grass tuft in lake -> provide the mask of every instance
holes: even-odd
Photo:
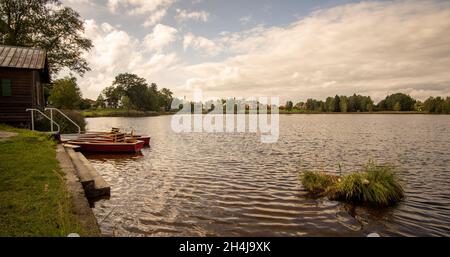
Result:
[[[304,188],[312,194],[318,196],[320,196],[326,194],[329,188],[336,183],[337,179],[337,176],[328,174],[323,172],[304,171],[300,176],[300,179]]]
[[[393,205],[403,199],[404,195],[404,190],[396,174],[393,166],[379,165],[373,162],[369,162],[362,170],[348,174],[340,176],[333,175],[322,172],[316,172],[306,171],[301,174],[301,182],[304,188],[312,194],[318,196],[326,196],[331,199],[353,203],[382,207]]]

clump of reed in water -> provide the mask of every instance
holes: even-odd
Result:
[[[380,207],[390,206],[400,201],[404,196],[404,190],[395,173],[395,167],[379,165],[373,162],[369,162],[362,170],[341,176],[333,175],[327,173],[307,171],[301,173],[300,179],[304,188],[314,196],[325,196],[332,200],[336,200]]]

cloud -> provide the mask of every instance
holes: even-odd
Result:
[[[252,16],[250,15],[242,17],[239,19],[239,20],[242,25],[246,25],[247,24],[251,21],[252,21]]]
[[[145,14],[151,13],[161,8],[166,8],[172,5],[176,0],[108,0],[107,5],[111,12],[117,12],[120,7],[127,8],[128,14],[132,15]]]
[[[208,21],[210,15],[208,12],[204,11],[197,11],[189,12],[185,10],[176,9],[178,10],[176,10],[177,13],[175,17],[176,20],[180,22],[188,20],[192,20],[205,22]]]
[[[160,51],[165,47],[176,40],[177,29],[176,29],[172,27],[161,24],[157,24],[153,29],[153,32],[144,37],[144,42],[143,42],[147,50],[152,51]]]
[[[156,24],[162,20],[166,16],[168,8],[177,0],[108,0],[107,5],[108,9],[113,13],[117,13],[120,8],[124,9],[128,15],[134,16],[139,15],[143,15],[147,16],[147,18],[142,25],[145,27],[150,27]]]
[[[302,100],[310,97],[323,98],[330,95],[359,93],[373,95],[376,100],[383,98],[386,94],[401,91],[420,98],[430,95],[450,95],[450,32],[450,3],[445,1],[391,1],[387,2],[365,2],[344,5],[324,10],[319,10],[285,27],[264,27],[260,26],[248,31],[233,33],[225,33],[214,41],[189,34],[184,37],[184,47],[213,52],[223,48],[230,57],[222,61],[198,64],[185,67],[188,76],[182,90],[193,88],[202,88],[205,95],[216,96],[240,96],[277,95],[283,99]]]
[[[66,2],[70,4],[92,4],[94,3],[90,0],[65,0],[62,2]]]
[[[103,88],[110,86],[115,76],[120,73],[125,72],[131,72],[145,78],[150,82],[159,82],[165,79],[165,75],[160,73],[170,70],[171,66],[175,65],[178,61],[177,55],[173,52],[165,53],[160,50],[173,40],[175,29],[161,24],[156,26],[151,34],[144,40],[140,40],[131,36],[126,32],[115,27],[107,23],[100,24],[93,20],[85,20],[85,36],[93,40],[94,48],[84,56],[89,61],[92,71],[86,73],[84,77],[78,80],[79,83],[85,97],[89,97],[95,99]],[[60,76],[66,75],[64,71]],[[149,49],[154,50],[154,52],[149,52]]]
[[[220,48],[215,42],[204,37],[192,35],[194,34],[190,33],[189,33],[184,36],[183,47],[185,51],[189,48],[191,48],[209,56],[214,56],[218,54],[221,50]]]
[[[150,27],[156,24],[162,20],[166,15],[167,14],[167,10],[165,9],[161,9],[156,11],[149,16],[143,24],[144,27]]]

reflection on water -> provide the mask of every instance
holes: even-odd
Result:
[[[375,231],[384,236],[403,235],[441,235],[450,236],[450,116],[414,115],[280,115],[280,137],[277,144],[262,144],[256,134],[203,133],[175,134],[170,127],[170,116],[142,118],[98,118],[88,119],[88,129],[93,130],[107,130],[113,127],[132,127],[152,136],[151,147],[143,150],[142,155],[134,156],[87,155],[98,170],[111,185],[111,199],[97,202],[94,209],[103,233],[110,235],[135,236],[363,236]],[[398,165],[401,179],[405,187],[407,198],[397,206],[382,210],[372,210],[322,199],[307,198],[298,181],[298,171],[304,169],[324,170],[338,172],[339,163],[345,173],[355,169],[370,159]]]

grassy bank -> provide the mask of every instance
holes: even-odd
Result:
[[[147,117],[165,115],[170,115],[176,113],[174,112],[166,112],[144,111],[133,110],[121,109],[114,109],[106,108],[108,109],[87,110],[83,111],[83,113],[84,117],[88,118],[95,117]]]
[[[370,162],[364,166],[363,170],[340,176],[319,172],[306,171],[302,173],[300,177],[303,187],[313,195],[318,196],[325,196],[332,200],[336,200],[359,204],[381,207],[390,206],[400,201],[404,196],[404,192],[402,186],[398,180],[393,167],[389,166],[378,165],[372,162]]]
[[[0,142],[0,236],[66,236],[70,233],[78,233],[82,235],[87,235],[82,226],[76,219],[72,212],[73,208],[70,194],[66,191],[62,172],[56,159],[55,143],[45,134],[24,130],[15,129],[0,124],[0,130],[19,133],[18,135]]]

